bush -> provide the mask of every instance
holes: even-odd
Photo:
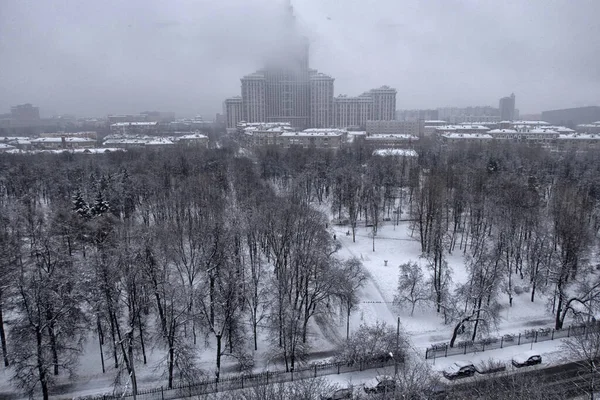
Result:
[[[395,357],[404,358],[406,343],[403,337],[398,338],[399,347],[396,351],[397,336],[395,327],[390,326],[383,322],[378,321],[373,325],[362,324],[357,331],[352,334],[349,340],[340,347],[336,361],[352,364],[360,362],[377,361],[384,361],[390,359],[390,352]]]
[[[514,287],[514,293],[517,295],[521,295],[524,291],[522,287],[517,285],[515,286]]]

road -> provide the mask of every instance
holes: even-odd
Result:
[[[530,367],[492,375],[488,377],[480,375],[460,381],[454,381],[448,384],[446,392],[437,395],[433,398],[437,400],[446,399],[462,399],[485,398],[485,392],[490,390],[507,392],[512,388],[522,385],[533,386],[536,392],[546,395],[548,399],[568,399],[588,393],[589,384],[594,377],[597,381],[596,385],[600,384],[600,375],[591,373],[582,363],[572,362],[565,364],[544,368],[536,367]]]

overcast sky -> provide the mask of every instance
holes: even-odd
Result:
[[[386,84],[398,89],[397,108],[434,108],[446,106],[497,105],[500,97],[515,93],[517,105],[522,114],[552,109],[600,104],[600,0],[409,0],[293,0],[298,23],[311,41],[311,66],[335,77],[335,94],[357,95],[368,89]],[[73,113],[82,116],[101,116],[110,113],[135,113],[146,110],[175,111],[179,117],[199,114],[211,119],[221,110],[223,98],[240,94],[240,77],[259,68],[269,49],[275,45],[283,16],[285,0],[85,0],[0,0],[0,113],[9,111],[10,105],[29,102],[39,106],[43,115]]]

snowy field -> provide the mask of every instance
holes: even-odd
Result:
[[[399,316],[402,329],[409,339],[413,357],[424,359],[425,349],[432,343],[450,341],[453,326],[443,324],[443,320],[432,307],[416,308],[412,317],[409,309],[399,309],[392,303],[396,289],[400,264],[412,261],[419,263],[428,277],[427,265],[420,257],[420,243],[410,236],[409,222],[401,222],[397,227],[391,222],[385,222],[379,229],[375,242],[375,252],[369,228],[357,227],[356,243],[352,243],[352,236],[346,234],[349,228],[342,226],[330,226],[331,232],[342,245],[338,255],[343,258],[356,257],[362,261],[371,278],[362,290],[362,303],[353,311],[350,321],[351,332],[363,323],[371,324],[378,320],[394,326]],[[491,332],[490,337],[508,333],[519,333],[526,329],[552,326],[552,316],[546,307],[547,299],[540,294],[533,304],[529,299],[529,294],[525,293],[514,297],[513,307],[508,307],[508,297],[501,294],[500,299],[503,304],[502,319],[496,332]],[[108,373],[102,374],[97,338],[93,337],[87,342],[85,352],[77,372],[77,378],[69,391],[70,397],[111,392],[115,374],[109,358],[105,359]],[[491,358],[509,363],[513,356],[532,348],[529,344],[487,352],[427,360],[434,370],[440,371],[456,360],[484,361]],[[316,329],[312,339],[314,349],[322,354],[322,358],[327,358],[344,339],[346,326],[345,315],[340,315],[335,328],[327,332],[322,332]],[[148,365],[136,365],[139,388],[159,387],[165,381],[155,367],[164,355],[160,350],[148,349]],[[544,360],[542,366],[562,362],[564,355],[560,350],[561,340],[533,344],[533,348],[542,354]],[[330,380],[342,386],[359,385],[383,371],[372,371],[330,376]],[[458,250],[447,258],[455,283],[464,281],[466,277],[462,252]],[[271,362],[266,355],[267,344],[263,342],[255,356],[256,362],[255,372],[260,372],[269,368]],[[214,364],[214,349],[208,348],[201,351],[201,367],[209,371]],[[0,376],[0,395],[14,390],[8,382],[9,375],[2,368]],[[228,364],[224,364],[224,375],[228,372]],[[230,365],[229,372],[233,373]]]
[[[334,226],[333,231],[341,245],[340,255],[344,257],[355,257],[360,258],[372,278],[365,287],[362,294],[363,302],[355,311],[351,319],[351,330],[363,323],[371,323],[378,319],[394,326],[399,316],[402,328],[411,340],[414,347],[424,354],[426,348],[432,343],[450,341],[453,326],[444,325],[442,317],[431,307],[416,308],[413,317],[410,316],[410,309],[399,309],[392,304],[398,283],[399,265],[411,261],[419,263],[422,267],[425,276],[430,276],[425,261],[420,258],[421,251],[419,242],[411,237],[409,223],[403,221],[396,227],[391,222],[379,227],[375,242],[375,251],[373,251],[373,240],[369,235],[371,228],[357,228],[356,243],[352,243],[352,235],[346,235],[347,227]],[[547,307],[547,298],[541,294],[536,295],[535,303],[530,302],[530,293],[524,293],[520,295],[514,295],[513,306],[509,308],[507,295],[500,295],[500,300],[503,304],[502,319],[496,332],[491,332],[490,337],[508,333],[518,333],[526,329],[552,327],[553,319]],[[447,260],[452,272],[454,285],[466,281],[466,274],[462,252],[457,249]],[[527,284],[515,276],[515,285]]]

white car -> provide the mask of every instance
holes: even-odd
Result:
[[[512,364],[517,368],[539,364],[542,362],[542,358],[540,354],[535,352],[525,352],[525,353],[514,356],[512,360]]]

